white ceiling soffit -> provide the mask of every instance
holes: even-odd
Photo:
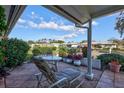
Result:
[[[45,7],[62,16],[75,23],[76,24],[81,25],[87,22],[88,22],[88,20],[92,18],[92,19],[96,18],[110,14],[115,13],[113,12],[117,12],[123,9],[124,9],[124,4],[123,6],[115,5],[46,5],[43,7]]]
[[[5,12],[7,21],[8,29],[6,33],[7,36],[11,31],[14,26],[21,15],[24,10],[26,6],[18,5],[5,5],[1,6],[5,9]]]

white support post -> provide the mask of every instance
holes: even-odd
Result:
[[[92,19],[90,19],[89,22],[88,37],[87,35],[88,43],[87,42],[88,46],[87,51],[87,55],[88,61],[87,59],[88,63],[88,68],[86,76],[87,79],[92,80],[93,79],[92,66]]]

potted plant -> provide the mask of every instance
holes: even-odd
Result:
[[[65,62],[68,63],[72,63],[72,56],[70,55],[66,56],[63,58],[64,63]]]
[[[119,72],[121,67],[121,63],[120,65],[119,62],[116,60],[112,60],[110,64],[109,62],[110,70],[113,72]]]
[[[74,62],[74,65],[80,66],[81,64],[82,55],[75,55],[74,60],[73,64]]]

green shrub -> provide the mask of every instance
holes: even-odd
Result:
[[[7,24],[6,19],[5,10],[0,4],[0,36],[3,36],[5,33],[7,29]]]
[[[32,51],[33,55],[36,56],[41,54],[40,47],[37,47],[35,46]]]
[[[32,52],[34,56],[41,55],[52,54],[54,50],[55,52],[56,48],[57,47],[45,47],[35,46],[32,51]]]
[[[83,55],[83,57],[87,57],[87,47],[83,47],[82,49]]]
[[[118,60],[118,62],[122,65],[121,70],[124,71],[124,56],[123,56],[119,54],[103,54],[101,55],[100,55],[96,58],[99,59],[100,59],[102,63],[102,67],[107,67],[108,63],[112,61],[113,60]]]
[[[27,54],[25,61],[26,60],[30,60],[33,56],[33,54]]]
[[[60,46],[59,49],[59,56],[64,57],[66,57],[68,54],[68,50],[66,46]]]
[[[69,48],[68,50],[68,54],[71,55],[75,55],[77,52],[77,48]]]
[[[4,40],[6,39],[0,41],[0,45],[2,49],[2,53],[4,56],[3,61],[4,59],[4,66],[9,67],[9,68],[14,67],[21,64],[23,62],[24,62],[25,59],[27,55],[27,53],[29,49],[29,45],[25,42],[21,40],[19,40],[15,38],[16,39],[10,39],[6,40],[8,39]]]
[[[4,63],[4,58],[5,56],[3,52],[4,51],[4,47],[2,47],[2,43],[4,42],[0,42],[0,69],[3,65],[4,67],[5,61]]]
[[[5,13],[5,9],[0,5],[0,36],[2,39],[5,34],[7,27],[6,17]],[[4,49],[1,45],[5,44],[3,42],[2,43],[0,39],[0,69],[2,65],[3,66],[5,63],[4,64],[4,60],[5,54],[4,56],[3,51]]]

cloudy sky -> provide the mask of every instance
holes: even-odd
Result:
[[[16,38],[14,37],[28,41],[26,40],[36,40],[44,38],[51,39],[56,39],[63,40],[68,42],[69,41],[74,41],[79,42],[87,39],[87,31],[84,29],[75,28],[74,24],[73,23],[58,15],[43,7],[39,6],[28,6],[23,13],[16,24],[9,36],[11,38]],[[93,31],[92,35],[93,40],[99,41],[100,40],[104,41],[110,38],[119,38],[119,36],[118,32],[114,30],[115,22],[117,20],[115,20],[118,15],[119,14],[115,14],[111,15],[97,19],[93,20],[92,24],[93,26]]]

